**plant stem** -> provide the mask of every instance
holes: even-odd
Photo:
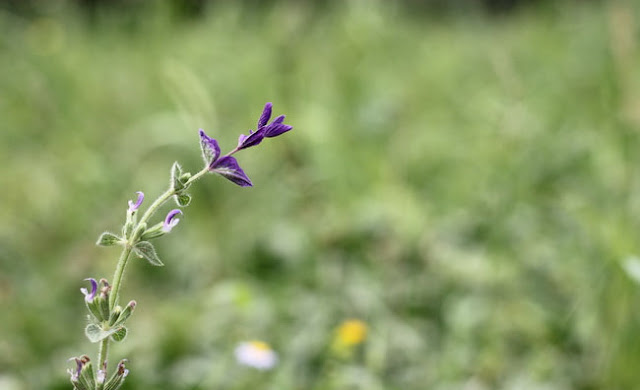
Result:
[[[100,342],[99,349],[99,357],[98,361],[99,361],[98,365],[97,370],[102,370],[105,365],[104,363],[106,362],[108,354],[109,338],[110,337],[107,337]],[[96,388],[97,390],[101,390],[103,388],[103,384],[96,384]],[[105,374],[106,376],[106,371]]]
[[[109,308],[111,312],[117,304],[124,272],[134,244],[130,239],[124,247],[119,258],[112,282],[112,289],[109,298]],[[134,228],[133,231],[141,224],[147,222],[160,207],[176,193],[173,188],[169,188],[152,203],[140,219]],[[99,364],[97,368],[101,370],[108,356],[109,336],[101,341],[99,348]],[[187,187],[208,172],[208,167],[206,167],[191,177],[185,184]],[[98,385],[96,390],[100,390],[102,386]]]

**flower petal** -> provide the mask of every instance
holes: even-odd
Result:
[[[261,128],[255,132],[249,131],[248,137],[243,134],[240,135],[237,148],[239,150],[245,149],[252,146],[258,145],[264,138],[264,128]]]
[[[264,128],[265,133],[264,136],[269,138],[278,136],[292,129],[294,127],[282,123],[278,123],[274,122]]]
[[[252,186],[252,182],[247,176],[241,168],[234,157],[228,156],[224,156],[210,165],[210,170],[221,175],[234,183],[243,187]]]
[[[263,111],[258,121],[257,126],[257,131],[261,128],[266,125],[270,118],[272,113],[272,103],[269,102],[265,104]]]
[[[133,201],[129,200],[128,203],[129,207],[128,211],[130,212],[134,211],[138,209],[142,203],[144,199],[144,193],[140,191],[136,192],[136,193],[138,196],[136,203],[134,205]]]
[[[172,228],[176,226],[180,220],[180,219],[175,217],[179,214],[182,214],[182,211],[178,209],[172,209],[167,215],[163,224],[162,230],[166,233],[171,232]]]
[[[85,301],[87,302],[91,302],[94,298],[96,294],[98,286],[98,284],[96,280],[92,278],[88,278],[84,280],[86,281],[90,281],[91,285],[91,292],[90,292],[85,288],[81,288],[80,290],[85,296]]]

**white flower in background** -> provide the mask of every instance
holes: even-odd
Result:
[[[268,344],[261,341],[250,341],[241,343],[235,348],[235,357],[239,363],[248,366],[261,370],[268,370],[272,368],[276,365],[278,360],[277,355]]]

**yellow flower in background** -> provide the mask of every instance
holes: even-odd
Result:
[[[353,346],[357,345],[361,343],[366,339],[367,333],[367,325],[363,322],[354,318],[349,320],[345,321],[338,327],[337,332],[337,342],[345,346]]]
[[[340,324],[336,329],[331,346],[331,350],[335,356],[343,358],[348,358],[352,357],[355,351],[355,347],[363,343],[366,340],[368,328],[365,322],[355,319],[349,319]]]

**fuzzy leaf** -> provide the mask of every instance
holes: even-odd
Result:
[[[122,326],[116,329],[116,330],[111,336],[112,339],[117,342],[120,342],[124,340],[127,334],[127,328],[124,326]]]
[[[154,247],[150,242],[146,241],[141,241],[136,243],[133,249],[138,256],[147,260],[151,264],[155,266],[165,266],[162,262],[158,257]]]
[[[182,193],[175,196],[175,200],[179,207],[185,207],[189,205],[191,200],[191,196],[190,195],[185,193]]]
[[[122,239],[116,235],[112,233],[108,232],[104,232],[99,238],[96,243],[97,245],[102,246],[112,246],[118,244]]]
[[[98,342],[108,337],[117,331],[119,329],[113,328],[106,331],[102,329],[99,325],[94,323],[89,323],[85,329],[85,334],[89,340],[93,343]]]

